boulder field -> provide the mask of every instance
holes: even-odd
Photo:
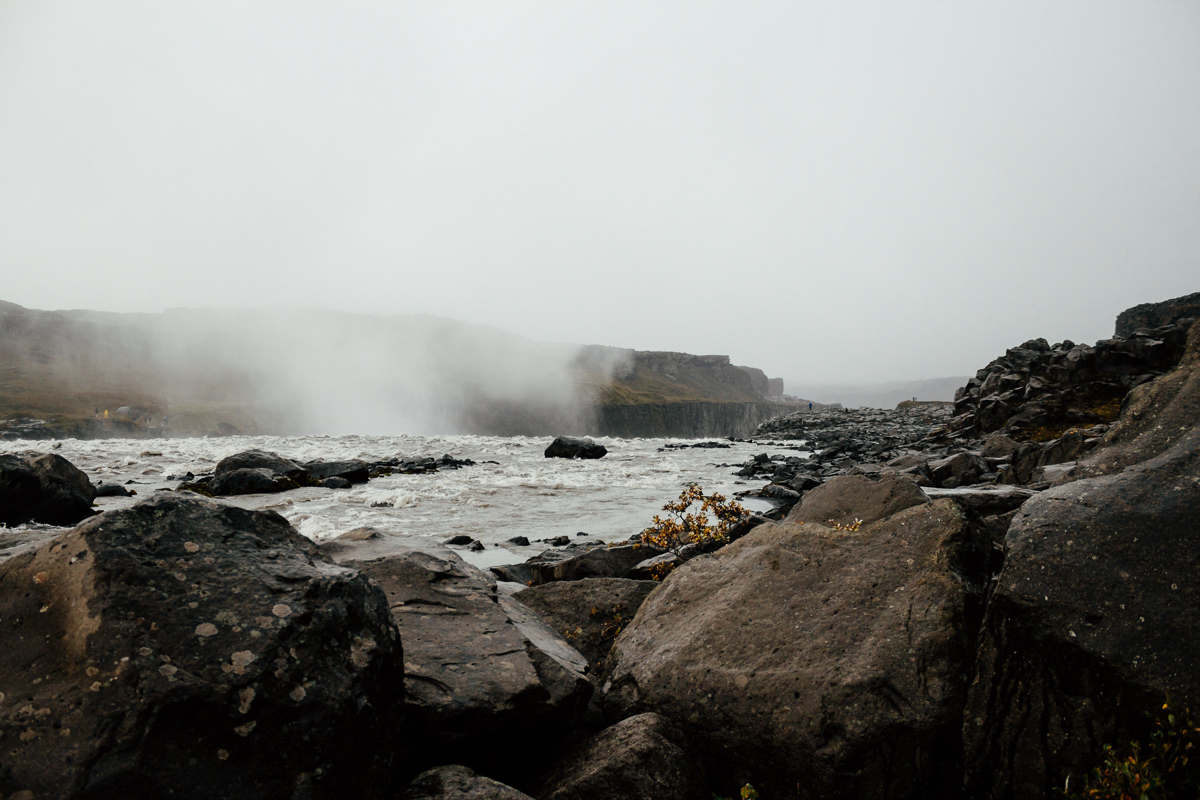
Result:
[[[472,798],[563,800],[737,797],[748,784],[762,797],[1011,800],[1051,798],[1101,764],[1105,748],[1147,739],[1161,707],[1200,709],[1200,326],[1142,308],[1137,319],[1170,319],[1184,334],[1134,330],[1139,347],[1109,348],[1136,360],[1138,348],[1158,360],[1095,373],[1107,391],[1133,374],[1110,421],[1079,416],[1057,431],[1088,381],[1064,382],[1024,423],[991,432],[940,405],[885,412],[818,411],[777,421],[763,435],[780,452],[734,466],[742,479],[766,478],[776,510],[737,525],[728,540],[663,552],[634,540],[617,546],[573,543],[517,564],[478,570],[447,547],[364,527],[317,546],[270,511],[246,511],[187,493],[165,493],[22,547],[0,564],[0,621],[7,647],[0,651],[0,796],[19,798]],[[350,479],[262,452],[214,471],[214,476],[261,470],[275,482]],[[1001,365],[1033,386],[1036,360]]]

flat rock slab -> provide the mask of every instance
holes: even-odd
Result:
[[[931,499],[944,498],[952,499],[960,505],[983,516],[1006,514],[1017,509],[1028,500],[1038,494],[1036,490],[1007,485],[998,485],[989,487],[975,486],[949,489],[931,488],[923,489]]]
[[[402,673],[399,637],[382,592],[362,575],[329,562],[274,511],[249,511],[198,498],[166,494],[94,518],[33,551],[0,564],[0,672],[0,727],[5,753],[0,795],[44,797],[324,798],[373,795],[390,780],[393,750],[379,744],[399,737]]]
[[[495,580],[443,545],[386,535],[380,537],[339,542],[338,563],[358,569],[382,586],[402,634],[405,648],[406,723],[412,733],[414,753],[426,765],[458,761],[493,775],[514,757],[566,736],[583,712],[594,689],[586,677],[587,661],[533,612],[497,591]]]
[[[972,654],[972,608],[978,606],[989,576],[991,541],[975,541],[963,511],[946,499],[910,508],[851,533],[811,524],[766,524],[712,555],[694,558],[675,570],[645,602],[611,652],[612,671],[601,696],[606,715],[616,719],[651,710],[669,718],[698,746],[719,785],[751,783],[766,797],[795,797],[799,785],[802,798],[890,798],[958,798],[961,788],[959,749],[967,670]]]

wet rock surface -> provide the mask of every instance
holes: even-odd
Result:
[[[10,527],[33,521],[40,523],[59,526],[73,525],[96,513],[91,504],[98,494],[86,474],[57,454],[0,454],[0,523]]]
[[[606,455],[608,451],[606,447],[591,440],[569,437],[556,437],[546,449],[544,454],[546,458],[560,458],[599,459]]]
[[[360,459],[333,461],[314,460],[301,464],[277,453],[259,450],[247,450],[224,459],[216,465],[213,473],[197,476],[190,473],[179,478],[183,481],[178,488],[208,496],[228,496],[276,493],[307,486],[341,489],[368,482],[370,478],[394,474],[433,474],[442,469],[453,470],[475,465],[471,459],[457,459],[448,454],[439,457],[395,457],[367,462]]]
[[[918,798],[959,797],[961,769],[957,748],[973,641],[971,632],[987,581],[992,546],[973,537],[966,516],[949,500],[907,509],[850,534],[811,524],[766,524],[711,556],[696,558],[675,570],[648,599],[612,649],[612,672],[603,689],[603,708],[616,720],[651,710],[672,720],[701,748],[716,779],[726,786],[751,782],[766,796],[795,795],[816,798]]]
[[[444,546],[431,543],[407,544],[399,537],[386,535],[338,544],[337,563],[358,569],[382,586],[400,630],[405,648],[406,724],[411,734],[409,765],[420,767],[454,760],[498,777],[513,766],[515,756],[564,738],[579,719],[593,690],[585,675],[588,662],[559,635],[524,606],[497,592],[495,581]]]
[[[393,748],[377,746],[398,737],[402,691],[401,645],[382,592],[354,571],[337,567],[274,512],[251,512],[192,497],[160,496],[92,519],[37,549],[0,564],[0,622],[7,645],[0,654],[4,693],[0,721],[6,753],[0,791],[42,797],[144,797],[265,798],[373,796],[390,780]]]

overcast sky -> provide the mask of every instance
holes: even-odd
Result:
[[[1111,335],[1115,314],[1130,305],[1200,291],[1200,2],[590,2],[222,3],[28,2],[0,1],[0,298],[31,307],[151,311],[180,306],[315,307],[380,314],[427,313],[494,325],[537,339],[728,355],[796,382],[882,381],[968,374],[1027,337],[1092,341]]]

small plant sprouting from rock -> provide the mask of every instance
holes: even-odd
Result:
[[[1103,764],[1085,776],[1081,791],[1072,791],[1069,778],[1061,794],[1073,800],[1195,800],[1200,794],[1200,731],[1186,707],[1181,713],[1172,708],[1172,701],[1168,696],[1148,744],[1132,741],[1127,749],[1119,751],[1109,744],[1103,747]]]
[[[832,526],[834,530],[852,532],[857,532],[862,524],[862,519],[855,518],[851,523],[845,524],[834,522]]]
[[[740,800],[758,800],[758,793],[751,784],[747,783],[741,789],[739,793]],[[727,800],[726,798],[722,798],[714,794],[713,796],[713,800]]]
[[[678,499],[663,506],[663,511],[668,512],[666,517],[655,515],[651,526],[641,532],[641,542],[674,552],[689,544],[712,542],[725,542],[732,527],[749,514],[745,508],[715,492],[706,496],[698,484],[693,483],[683,490]],[[690,510],[696,503],[700,507],[695,511]],[[716,524],[712,524],[712,518],[716,519]]]

